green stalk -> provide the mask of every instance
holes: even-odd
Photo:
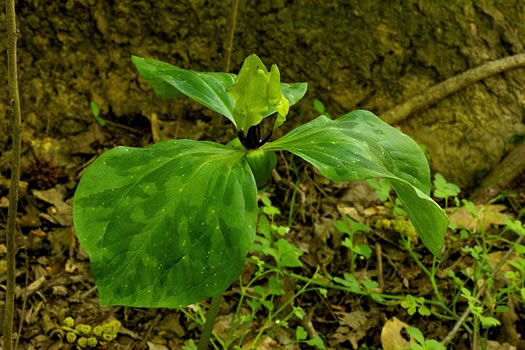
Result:
[[[246,290],[250,288],[252,284],[262,277],[274,271],[270,270],[262,273],[256,276],[244,287],[242,283],[242,277],[239,278],[240,292],[241,295],[236,308],[230,329],[227,336],[225,343],[226,349],[234,340],[230,340],[233,334],[234,329],[238,323],[238,316],[245,298]]]
[[[264,332],[269,326],[273,321],[275,317],[281,313],[289,304],[305,291],[312,282],[312,280],[309,280],[303,287],[290,298],[274,313],[269,313],[268,317],[265,322],[263,326],[260,329],[252,343],[250,347],[250,349],[254,348],[257,344],[260,338]],[[314,274],[314,275],[318,272],[318,268]]]
[[[280,271],[274,266],[268,264],[264,264],[265,268],[271,269],[278,271],[284,275],[288,276],[301,281],[308,282],[321,288],[339,290],[347,292],[354,294],[365,296],[369,296],[369,294],[364,291],[360,292],[355,291],[347,287],[339,285],[328,283],[324,283],[314,279],[310,278],[284,270]],[[448,316],[434,312],[431,313],[440,318],[450,320],[457,320],[458,318],[455,312],[451,311],[443,302],[432,300],[425,299],[424,303],[430,305],[439,307],[448,313],[451,316]],[[397,302],[383,302],[383,303],[376,301],[379,304],[388,306],[397,305],[403,300],[404,300],[404,296],[395,295],[389,294],[378,293],[378,295],[384,299],[388,299]]]
[[[411,257],[425,274],[429,277],[432,286],[435,294],[439,301],[443,304],[445,304],[442,296],[437,285],[435,278],[435,274],[431,273],[423,264],[416,255],[412,249],[409,237],[408,239],[404,240],[407,251]]]
[[[198,350],[204,350],[208,349],[208,346],[217,314],[218,312],[221,299],[221,292],[220,294],[213,296],[211,302],[210,308],[208,312],[207,318],[202,332],[198,346]]]

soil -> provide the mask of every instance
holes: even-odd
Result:
[[[20,92],[23,115],[23,152],[17,264],[17,304],[16,325],[23,324],[20,340],[21,349],[72,349],[64,340],[64,333],[57,325],[67,316],[92,325],[115,318],[124,325],[110,349],[179,349],[190,339],[198,339],[199,330],[181,311],[126,308],[100,308],[94,283],[89,272],[89,259],[77,242],[71,222],[72,195],[80,176],[98,154],[117,145],[146,146],[161,138],[209,139],[227,143],[234,133],[227,120],[186,99],[159,100],[131,64],[130,55],[157,58],[188,69],[220,72],[224,66],[224,47],[231,7],[230,1],[173,1],[29,0],[18,3]],[[436,2],[414,0],[385,4],[378,1],[241,0],[232,56],[232,71],[236,73],[245,56],[255,51],[266,64],[278,63],[283,81],[305,81],[309,83],[308,96],[292,110],[283,132],[319,115],[312,107],[314,98],[322,101],[333,116],[358,108],[369,109],[378,114],[435,84],[485,62],[525,51],[525,4],[524,0]],[[398,127],[426,146],[432,169],[467,190],[474,188],[514,146],[511,140],[525,133],[525,69],[520,68],[481,81],[412,116]],[[301,162],[299,166],[304,175],[299,185],[301,195],[294,209],[299,213],[288,237],[306,252],[300,273],[310,277],[318,264],[334,276],[348,272],[347,253],[332,225],[342,209],[373,227],[390,214],[365,184],[335,184],[327,181]],[[380,347],[382,326],[393,316],[420,328],[428,338],[444,338],[454,323],[410,314],[400,307],[381,306],[367,298],[330,290],[327,300],[316,294],[306,294],[295,302],[312,312],[303,326],[322,335],[332,348],[351,348],[356,344]],[[432,297],[432,287],[419,268],[397,247],[398,233],[377,231],[373,236],[361,238],[371,246],[380,245],[386,257],[384,290],[392,294]],[[10,113],[6,88],[0,92],[0,228],[5,229],[10,153],[8,120]],[[286,224],[295,179],[282,161],[268,193],[282,212],[281,223]],[[516,319],[490,334],[490,339],[503,343],[511,329],[525,338],[525,310],[516,305]],[[507,213],[518,213],[524,205],[522,176],[513,185],[518,198],[505,203]],[[219,312],[224,328],[238,301],[235,284]],[[377,277],[376,256],[360,264],[356,270],[364,276]],[[295,337],[292,327],[265,341],[269,349]],[[104,128],[97,124],[88,106],[92,100],[101,107],[101,116],[109,122]],[[470,346],[464,331],[457,338],[457,349]],[[248,340],[265,320],[261,314],[249,331]],[[426,264],[432,263],[429,254],[421,246],[417,252]],[[0,76],[6,76],[6,56],[0,56]],[[451,286],[445,275],[438,280],[444,291]],[[5,11],[0,11],[0,30],[5,32]],[[458,244],[452,246],[451,258],[461,256]],[[0,36],[0,49],[6,50],[6,36]],[[0,266],[0,281],[5,281],[5,273]],[[464,266],[473,262],[461,257]],[[456,268],[453,260],[444,267]]]

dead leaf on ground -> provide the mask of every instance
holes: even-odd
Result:
[[[164,331],[174,333],[177,337],[181,338],[186,335],[186,331],[180,322],[180,313],[176,312],[171,312],[162,319],[158,325],[158,329]]]
[[[35,292],[40,290],[46,281],[46,277],[45,276],[41,276],[41,277],[37,279],[31,283],[27,287],[23,289],[18,286],[16,287],[15,292],[16,297],[18,298],[22,296],[26,296],[27,297],[35,293]]]
[[[36,159],[41,160],[53,160],[56,166],[61,167],[66,167],[71,165],[69,150],[69,145],[67,140],[60,140],[49,137],[45,137],[41,138],[28,135],[27,140]]]
[[[338,318],[340,326],[337,329],[331,338],[331,344],[332,346],[340,344],[348,340],[352,345],[353,349],[359,349],[359,341],[367,335],[368,330],[376,326],[379,322],[379,314],[372,310],[368,312],[357,310],[358,311],[346,312],[335,312]]]
[[[257,345],[256,349],[259,350],[263,350],[276,349],[280,347],[279,343],[275,340],[271,338],[268,336],[266,336],[261,343]],[[249,347],[242,347],[247,349],[251,347]]]
[[[463,228],[473,232],[478,232],[483,231],[490,227],[490,225],[505,225],[505,214],[501,213],[507,208],[505,206],[496,204],[484,205],[478,204],[480,205],[476,205],[476,214],[475,218],[468,209],[464,207],[461,208],[449,215],[449,220],[451,224],[459,228]]]
[[[400,332],[410,326],[398,319],[399,318],[394,317],[389,319],[383,327],[381,334],[381,342],[384,350],[392,350],[409,349],[414,340],[408,341],[406,340]]]
[[[487,343],[487,345],[486,350],[515,350],[518,348],[515,346],[513,346],[507,343],[504,343],[502,344],[496,341],[489,340]],[[481,346],[478,348],[481,349]]]
[[[48,208],[48,214],[42,213],[41,216],[50,222],[58,224],[62,226],[71,226],[73,222],[72,221],[72,206],[64,202],[64,198],[65,188],[62,186],[57,186],[57,187],[42,191],[36,190],[32,191],[34,196],[39,199],[49,204],[53,204],[53,207]]]
[[[151,342],[147,342],[148,348],[148,350],[169,350],[169,348],[163,345],[155,344]]]
[[[505,273],[512,271],[517,269],[510,265],[507,261],[512,261],[517,262],[520,256],[517,252],[513,252],[505,262],[500,269],[496,277],[503,280],[508,281],[505,277]],[[508,251],[496,251],[488,254],[488,260],[493,270],[499,264],[507,252]]]
[[[66,141],[68,146],[67,149],[71,154],[92,154],[96,153],[92,146],[94,144],[103,142],[105,138],[105,135],[101,127],[98,123],[92,123],[86,131],[75,135],[69,136]]]

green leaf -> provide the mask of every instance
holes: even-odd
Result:
[[[339,277],[335,277],[334,276],[333,281],[342,285],[348,288],[353,292],[357,294],[363,294],[363,291],[361,287],[359,282],[357,280],[354,275],[346,273],[344,275],[344,280]]]
[[[385,179],[369,179],[367,180],[366,180],[369,186],[373,188],[376,192],[376,194],[380,201],[384,202],[390,199],[390,192],[392,188],[391,184]]]
[[[438,198],[445,198],[457,196],[462,190],[456,185],[452,183],[448,183],[444,177],[440,173],[436,173],[434,179],[434,184],[435,188],[434,192],[434,196]]]
[[[423,316],[429,316],[431,315],[431,311],[425,306],[423,305],[418,308],[418,310],[419,314]]]
[[[259,214],[259,218],[257,232],[263,235],[268,239],[272,238],[271,237],[270,224],[266,215]]]
[[[308,335],[304,328],[300,326],[299,325],[296,329],[296,339],[297,341],[301,341],[307,339]]]
[[[417,341],[418,343],[423,344],[425,343],[425,339],[422,333],[418,328],[409,326],[409,327],[406,328],[407,333]]]
[[[305,342],[307,343],[305,344],[316,347],[318,349],[322,350],[326,349],[325,345],[321,337],[316,337]]]
[[[425,345],[427,349],[428,350],[446,350],[446,348],[444,345],[437,341],[433,339],[431,339],[425,341]]]
[[[500,321],[495,318],[491,317],[487,317],[483,316],[480,315],[480,321],[482,325],[483,328],[488,328],[501,325],[500,324]]]
[[[268,294],[271,295],[284,295],[285,291],[283,290],[283,286],[284,282],[274,275],[275,276],[271,276],[268,280]]]
[[[232,114],[234,103],[231,97],[227,94],[226,89],[230,87],[235,81],[235,75],[227,73],[201,72],[183,69],[161,61],[132,56],[132,61],[143,78],[152,86],[159,97],[166,98],[172,98],[184,95],[220,114],[231,120],[235,124]]]
[[[255,236],[257,210],[255,181],[242,151],[214,143],[189,140],[177,140],[159,143],[148,148],[117,147],[103,154],[89,168],[79,183],[74,200],[74,223],[79,240],[91,259],[92,272],[99,290],[101,306],[122,305],[140,307],[177,307],[190,304],[217,294],[227,288],[240,274],[244,260]]]
[[[233,114],[235,104],[234,99],[226,92],[235,82],[237,76],[235,74],[215,72],[201,72],[183,69],[178,67],[158,60],[143,58],[136,56],[132,56],[132,61],[143,78],[152,86],[159,97],[166,98],[174,98],[184,95],[220,114],[229,119],[235,126],[239,128],[239,126],[234,119]],[[307,83],[280,83],[281,92],[283,96],[287,101],[290,107],[297,102],[304,96],[307,87]],[[282,106],[278,103],[266,110],[263,117],[269,116],[277,111]]]
[[[99,124],[100,126],[104,126],[106,125],[106,121],[101,117],[100,116],[100,109],[97,103],[93,101],[91,101],[90,104],[90,106],[92,113],[93,116]]]
[[[96,119],[99,115],[100,111],[100,109],[97,103],[93,101],[91,101],[90,103],[90,107],[93,115]]]
[[[298,257],[304,253],[300,249],[296,247],[284,239],[280,239],[274,244],[278,250],[279,260],[277,261],[279,266],[288,267],[301,267],[302,264]]]
[[[326,115],[325,113],[326,109],[324,104],[321,100],[317,99],[314,99],[313,104],[314,109],[318,112],[324,115]]]
[[[408,215],[426,247],[435,255],[439,255],[444,242],[444,233],[447,227],[448,220],[444,212],[430,197],[430,171],[424,154],[418,145],[410,138],[382,121],[371,112],[358,110],[334,120],[322,116],[297,128],[281,138],[262,147],[267,150],[287,150],[311,163],[327,178],[337,181],[365,180],[371,178],[385,178],[389,180],[405,207]]]
[[[370,247],[366,244],[359,244],[354,247],[354,252],[366,258],[370,258],[372,251]]]
[[[378,288],[378,283],[376,281],[370,280],[363,280],[362,283],[365,288],[368,291],[370,291],[374,289]]]

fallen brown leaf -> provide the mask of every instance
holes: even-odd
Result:
[[[507,208],[503,205],[494,204],[486,205],[480,205],[476,205],[476,215],[474,216],[467,208],[463,207],[448,216],[451,224],[459,228],[463,228],[473,232],[478,232],[483,231],[490,227],[490,225],[505,225],[505,219],[504,221],[505,214],[501,213]]]
[[[406,340],[400,332],[410,326],[398,319],[399,318],[394,317],[389,319],[383,327],[381,334],[381,342],[384,350],[392,350],[409,349],[414,340],[408,341]]]

